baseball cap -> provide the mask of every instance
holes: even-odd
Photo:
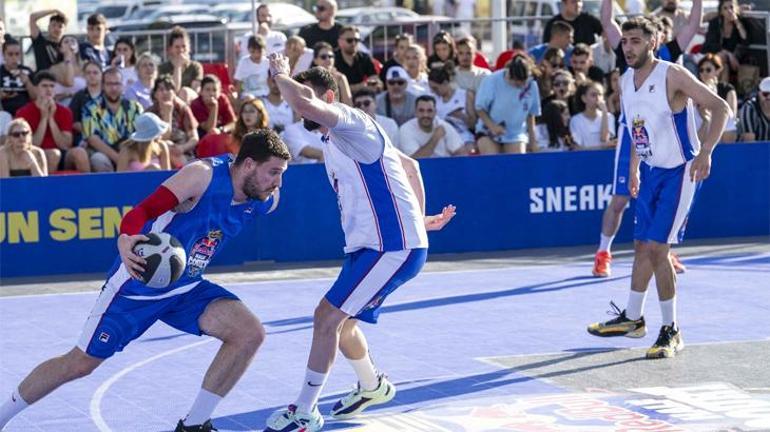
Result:
[[[403,67],[397,66],[392,66],[387,70],[386,77],[386,81],[397,80],[407,80],[408,76],[407,72]]]
[[[759,90],[762,92],[770,92],[770,77],[766,77],[760,82],[759,86]]]

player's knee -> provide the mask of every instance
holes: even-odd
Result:
[[[330,334],[339,333],[343,322],[342,318],[336,314],[334,309],[322,302],[316,309],[314,315],[314,331],[319,333]]]
[[[101,360],[91,357],[79,350],[75,349],[64,356],[64,360],[71,379],[78,379],[89,375],[101,364]]]
[[[263,343],[266,337],[266,332],[264,326],[257,321],[245,329],[241,338],[242,340],[241,344],[243,349],[254,352],[256,352]]]

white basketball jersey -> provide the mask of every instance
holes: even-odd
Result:
[[[622,107],[633,148],[644,162],[653,167],[674,168],[684,164],[695,157],[701,151],[695,123],[694,113],[695,109],[690,98],[683,110],[677,113],[672,112],[667,95],[667,70],[672,63],[659,60],[651,73],[637,91],[634,84],[634,69],[630,68],[621,76]]]
[[[331,184],[337,195],[341,216],[341,221],[346,243],[344,250],[346,254],[364,248],[380,251],[393,251],[428,247],[428,241],[424,223],[424,217],[401,163],[398,152],[382,128],[375,121],[369,120],[375,125],[384,144],[383,154],[374,163],[366,164],[357,161],[343,153],[333,141],[334,137],[324,139],[323,150],[326,170]]]

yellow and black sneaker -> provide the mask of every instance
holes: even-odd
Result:
[[[625,309],[622,312],[614,302],[610,302],[612,310],[607,313],[618,317],[605,322],[599,322],[591,324],[587,327],[587,331],[591,334],[596,336],[603,337],[624,336],[634,338],[640,338],[646,336],[646,327],[644,317],[641,317],[637,320],[632,320],[626,317]]]
[[[646,358],[650,359],[665,358],[669,358],[673,357],[684,348],[684,345],[680,330],[671,325],[664,325],[661,329],[658,337],[655,343],[646,353]]]

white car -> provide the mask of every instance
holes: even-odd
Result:
[[[273,28],[293,28],[317,22],[316,18],[310,13],[304,9],[293,4],[285,3],[274,3],[268,2],[273,20]],[[252,6],[250,2],[249,3],[227,4],[221,4],[209,9],[212,14],[222,17],[233,23],[250,23],[252,19]],[[259,3],[255,6],[259,7]]]

